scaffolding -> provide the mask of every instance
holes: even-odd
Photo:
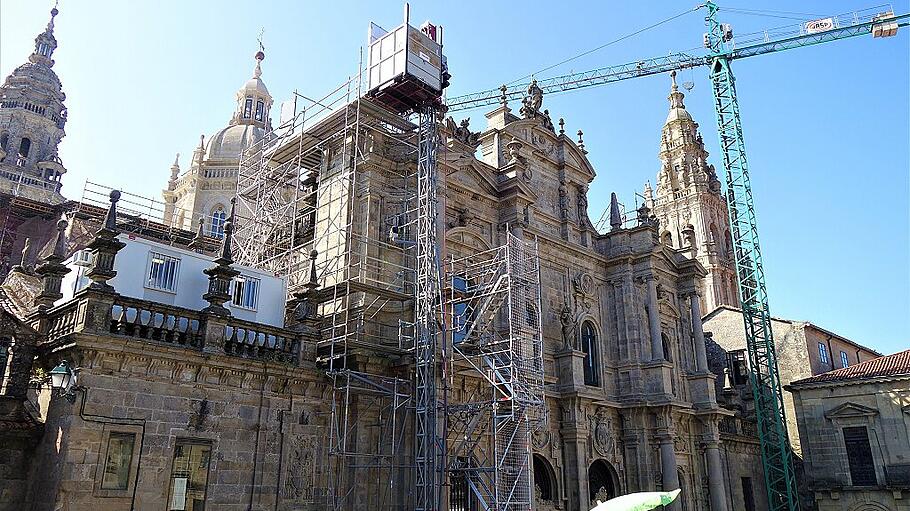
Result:
[[[325,459],[319,462],[314,503],[326,509],[407,509],[430,510],[457,509],[458,489],[471,492],[466,498],[486,509],[502,511],[532,508],[529,431],[544,415],[539,283],[536,246],[506,233],[507,243],[498,249],[449,262],[449,276],[444,279],[437,193],[442,189],[437,174],[439,102],[426,99],[427,89],[413,93],[421,96],[407,109],[389,107],[391,89],[372,97],[364,89],[363,59],[356,74],[330,93],[313,101],[296,93],[292,115],[246,151],[239,165],[235,223],[235,260],[288,279],[288,300],[307,300],[316,305],[320,336],[315,355],[330,381],[330,414],[324,430]],[[453,342],[456,333],[448,322],[459,300],[490,298],[472,325],[470,342]],[[455,273],[469,276],[475,287],[455,292],[450,281]],[[453,377],[469,380],[478,390],[470,395],[452,390]]]
[[[287,278],[289,299],[305,298],[318,305],[320,340],[317,346],[317,362],[330,380],[330,417],[323,433],[326,456],[320,463],[315,503],[326,509],[404,509],[412,506],[413,453],[410,449],[414,417],[414,388],[405,362],[412,348],[413,329],[409,327],[414,301],[414,227],[407,214],[416,210],[414,163],[417,158],[417,125],[363,98],[363,65],[357,74],[325,96],[312,101],[296,94],[292,115],[244,153],[239,166],[236,215],[236,259]],[[309,290],[311,253],[315,258],[317,288]],[[370,150],[378,143],[387,148],[381,155]]]
[[[445,401],[448,421],[449,469],[452,485],[451,509],[494,509],[498,511],[530,509],[533,504],[530,439],[531,432],[545,423],[547,417],[544,397],[539,266],[536,242],[528,242],[506,232],[506,244],[491,250],[448,261],[446,271],[447,310],[450,320],[451,368]]]

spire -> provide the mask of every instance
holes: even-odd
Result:
[[[33,53],[29,59],[32,63],[41,63],[49,67],[53,66],[52,54],[57,47],[57,42],[53,34],[54,28],[54,19],[59,12],[56,6],[50,10],[50,19],[44,32],[40,33],[35,40],[35,48]]]
[[[201,166],[203,162],[205,150],[204,140],[206,135],[202,134],[200,137],[199,145],[197,147],[194,151],[193,158],[193,163],[198,166]]]
[[[170,169],[170,178],[168,182],[168,190],[173,192],[176,188],[176,185],[178,178],[180,170],[179,163],[179,153],[177,153],[175,160]]]
[[[610,220],[611,230],[616,230],[622,228],[622,220],[619,206],[617,197],[615,192],[611,192],[610,211]]]
[[[670,73],[671,79],[671,90],[670,94],[668,98],[670,102],[670,109],[677,108],[685,109],[684,102],[683,104],[684,94],[678,90],[678,86],[676,82],[676,72],[675,70]]]

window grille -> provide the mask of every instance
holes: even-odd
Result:
[[[841,362],[843,368],[847,368],[849,365],[848,356],[846,352],[841,350],[840,354]]]
[[[245,101],[244,107],[243,118],[247,119],[251,118],[252,110],[252,106],[253,102],[252,98],[247,98]]]
[[[819,356],[821,363],[825,364],[829,364],[828,354],[826,344],[819,342],[818,345]]]
[[[171,292],[176,292],[180,260],[181,259],[151,251],[148,276],[146,287],[153,289]]]
[[[242,275],[235,278],[233,282],[232,304],[238,307],[252,310],[256,310],[258,306],[258,299],[261,281],[258,278]]]

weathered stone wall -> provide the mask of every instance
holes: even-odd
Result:
[[[176,441],[192,440],[210,444],[212,451],[206,491],[206,507],[228,510],[267,509],[283,509],[309,509],[317,504],[316,463],[321,457],[328,402],[325,385],[314,370],[300,373],[279,365],[230,360],[130,340],[120,345],[121,351],[108,351],[118,344],[115,340],[111,346],[80,352],[82,367],[79,383],[85,387],[73,404],[58,396],[51,400],[46,416],[46,431],[36,455],[29,497],[35,510],[74,509],[164,509],[168,498]],[[104,490],[100,484],[110,433],[132,433],[137,435],[128,489]]]
[[[871,380],[822,384],[798,384],[790,389],[796,402],[796,411],[803,447],[805,474],[808,490],[813,491],[818,511],[890,510],[897,511],[910,511],[910,416],[907,404],[910,400],[910,378],[904,376]],[[842,428],[864,425],[867,429],[877,484],[872,486],[857,486],[852,483]]]

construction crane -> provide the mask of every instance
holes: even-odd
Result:
[[[545,93],[563,92],[676,70],[708,66],[714,94],[718,132],[726,179],[726,192],[750,365],[750,381],[754,399],[769,509],[792,511],[799,509],[796,483],[786,425],[762,260],[734,77],[730,66],[734,60],[866,35],[886,37],[895,35],[898,28],[910,25],[910,14],[881,13],[869,16],[847,15],[818,19],[802,25],[798,33],[775,38],[764,34],[759,40],[736,47],[731,26],[717,20],[718,6],[709,0],[695,9],[706,9],[704,44],[708,51],[704,56],[680,53],[541,80],[536,83]],[[446,102],[449,111],[464,110],[521,98],[529,84],[523,83],[450,98]]]

